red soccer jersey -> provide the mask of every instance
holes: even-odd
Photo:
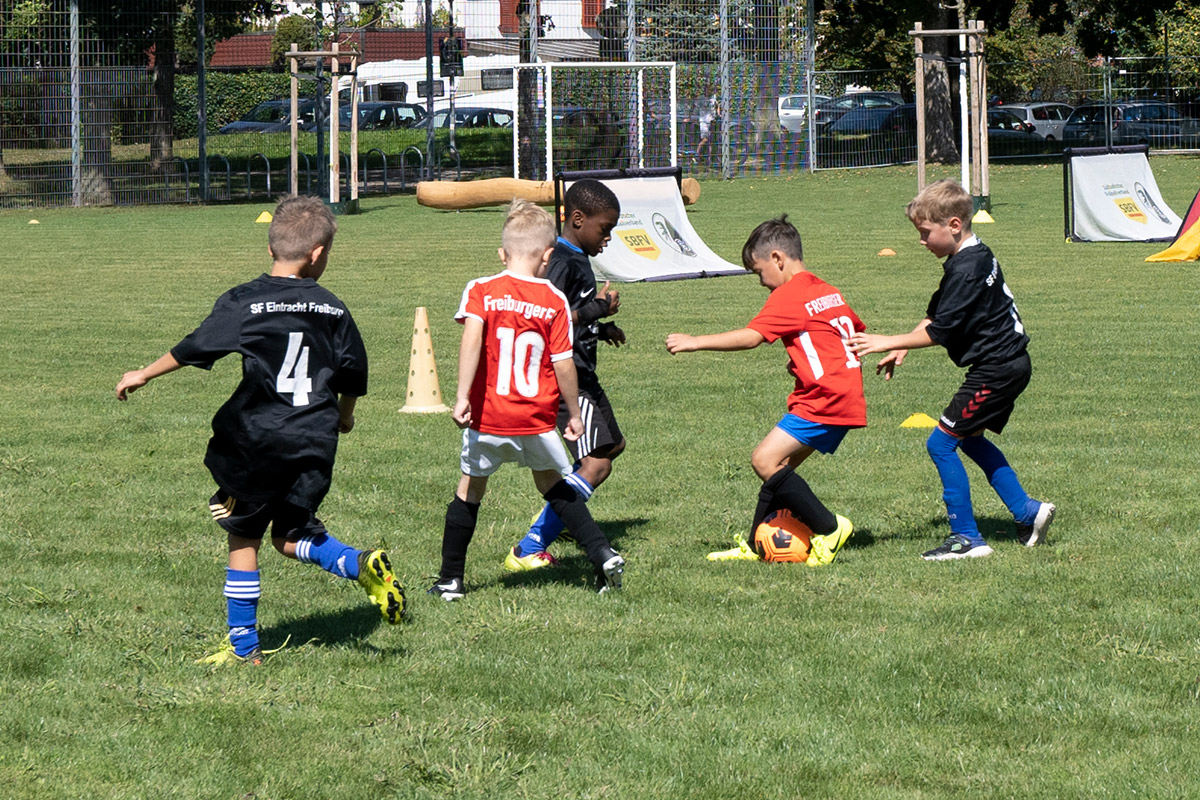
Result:
[[[860,361],[846,345],[853,332],[865,330],[865,325],[846,303],[837,289],[808,272],[801,272],[773,291],[759,313],[747,326],[762,334],[768,343],[782,338],[790,359],[789,370],[795,377],[795,387],[788,399],[788,412],[813,422],[857,427],[866,426],[866,409]]]
[[[464,290],[460,307],[454,318],[461,323],[468,317],[481,321],[484,327],[483,351],[469,395],[472,411],[471,427],[481,432],[502,435],[526,435],[543,433],[554,429],[559,401],[559,389],[552,362],[571,358],[573,349],[572,326],[566,297],[547,280],[521,276],[505,271],[496,275],[471,281]]]

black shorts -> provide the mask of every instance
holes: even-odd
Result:
[[[983,365],[971,368],[967,373],[963,383],[941,415],[940,426],[957,437],[966,437],[984,429],[999,433],[1003,430],[1013,410],[1016,399],[1029,384],[1031,377],[1031,362],[1027,352],[1007,363]]]
[[[210,498],[210,508],[214,521],[229,533],[246,539],[261,539],[269,524],[274,538],[298,539],[307,536],[317,536],[327,533],[326,528],[313,512],[282,500],[263,503],[236,499],[221,489]]]
[[[619,443],[623,440],[623,435],[616,420],[606,394],[594,373],[580,371],[579,376],[579,402],[584,431],[578,441],[566,441],[568,449],[577,461],[597,450]],[[557,425],[560,431],[565,431],[569,418],[565,404],[560,402],[557,419]]]

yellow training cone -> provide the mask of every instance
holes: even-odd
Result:
[[[399,410],[403,413],[439,413],[451,410],[442,403],[426,307],[418,307],[415,313],[406,404]]]
[[[35,225],[40,224],[39,220],[35,219],[31,219],[28,224]]]
[[[900,427],[905,428],[931,428],[936,427],[937,423],[935,420],[925,413],[915,413],[902,422]]]
[[[991,215],[985,209],[979,209],[972,218],[972,223],[994,223],[995,221]]]
[[[882,248],[878,253],[879,256],[895,256],[897,252],[890,248]]]
[[[273,218],[270,212],[264,211],[256,218],[255,223],[268,223],[272,222]]]

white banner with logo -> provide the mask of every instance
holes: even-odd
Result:
[[[1072,238],[1081,241],[1168,241],[1175,239],[1182,221],[1167,205],[1162,197],[1144,152],[1131,153],[1107,153],[1095,155],[1072,155],[1070,164],[1072,203]]]
[[[676,179],[672,176],[607,179],[602,181],[616,193],[621,205],[621,213],[610,242],[599,255],[590,259],[598,279],[619,282],[658,281],[726,275],[749,275],[743,268],[719,257],[700,238],[688,219]]]

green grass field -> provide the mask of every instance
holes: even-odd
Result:
[[[1197,718],[1200,711],[1200,484],[1194,462],[1200,425],[1196,264],[1143,264],[1157,244],[1064,244],[1059,166],[1003,166],[992,171],[993,224],[976,229],[998,254],[1031,336],[1035,375],[1000,443],[1030,492],[1059,504],[1050,547],[1027,550],[1016,543],[1006,511],[972,465],[975,508],[996,555],[969,563],[925,563],[917,556],[947,534],[939,482],[924,450],[925,431],[899,427],[911,413],[939,413],[962,375],[939,350],[916,351],[890,384],[865,369],[871,425],[801,469],[823,500],[855,522],[858,531],[832,568],[705,561],[746,524],[758,488],[748,453],[781,414],[790,385],[780,344],[745,353],[668,356],[662,344],[668,331],[713,332],[744,325],[766,297],[751,276],[620,288],[628,347],[602,350],[600,370],[630,444],[590,508],[630,561],[622,594],[593,596],[586,559],[566,548],[563,569],[508,577],[500,561],[540,503],[528,474],[509,467],[494,478],[468,562],[468,598],[449,605],[423,595],[438,566],[443,514],[456,482],[459,435],[448,416],[402,415],[414,308],[428,307],[443,393],[453,396],[458,327],[450,320],[466,280],[494,271],[502,211],[440,212],[418,207],[412,197],[365,200],[362,215],[343,218],[325,283],[352,308],[372,356],[372,391],[359,405],[357,429],[344,439],[323,518],[338,538],[358,546],[386,544],[411,597],[411,622],[388,628],[354,585],[263,551],[263,644],[290,644],[261,667],[210,671],[193,663],[224,637],[224,540],[207,516],[211,479],[201,463],[212,415],[240,377],[234,360],[161,378],[121,405],[111,393],[121,372],[150,362],[196,326],[222,291],[266,269],[266,226],[252,222],[269,205],[0,212],[7,310],[0,314],[0,701],[0,794],[14,798],[833,798],[1190,798],[1200,794]],[[765,218],[787,210],[804,235],[809,268],[839,288],[873,331],[905,332],[919,319],[941,273],[902,213],[916,186],[912,168],[705,184],[691,221],[714,250],[736,263],[747,232]],[[1200,183],[1200,159],[1153,160],[1167,202],[1181,214]]]

